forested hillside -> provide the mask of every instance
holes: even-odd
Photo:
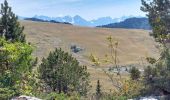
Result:
[[[148,18],[131,18],[127,19],[124,21],[118,23],[114,23],[106,25],[99,26],[97,27],[110,28],[119,28],[134,29],[140,29],[151,30],[151,27],[149,23]]]

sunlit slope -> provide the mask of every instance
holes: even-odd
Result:
[[[75,44],[83,48],[84,50],[83,52],[78,55],[81,55],[85,60],[92,53],[98,56],[103,56],[108,53],[109,53],[108,45],[106,40],[107,36],[113,36],[114,40],[119,42],[119,48],[118,52],[119,58],[118,56],[120,64],[127,64],[136,63],[143,58],[149,56],[156,56],[157,52],[156,54],[155,44],[152,39],[149,35],[148,31],[142,30],[119,29],[111,29],[91,28],[74,26],[70,25],[60,24],[44,23],[40,22],[22,21],[21,22],[23,26],[24,24],[25,28],[25,32],[27,36],[28,41],[34,44],[37,48],[35,53],[34,54],[39,57],[41,58],[48,55],[49,51],[52,50],[57,47],[61,47],[67,51],[69,51],[70,46],[71,44]]]
[[[155,44],[154,40],[150,37],[148,31],[142,30],[117,29],[111,29],[91,28],[74,26],[70,25],[60,24],[44,23],[40,22],[22,21],[21,22],[23,26],[24,24],[25,28],[25,32],[27,36],[27,40],[32,43],[35,47],[34,55],[39,57],[39,62],[43,56],[44,57],[48,56],[49,52],[55,49],[60,47],[67,51],[71,53],[70,51],[70,47],[73,43],[79,46],[84,49],[84,51],[77,54],[72,53],[74,57],[78,59],[81,64],[89,66],[87,67],[90,74],[91,74],[90,79],[92,87],[92,92],[95,92],[95,89],[97,80],[100,80],[101,84],[104,89],[104,91],[109,91],[114,88],[110,82],[108,76],[104,74],[101,68],[93,66],[92,65],[91,61],[89,59],[90,54],[93,53],[94,55],[102,57],[106,54],[109,54],[108,44],[107,43],[106,38],[111,35],[115,40],[119,42],[118,50],[118,54],[119,64],[125,65],[130,64],[139,64],[143,66],[136,66],[140,68],[144,66],[144,59],[149,56],[153,57],[157,57],[158,52],[156,48],[155,49]],[[104,68],[108,68],[106,65]],[[122,77],[126,77],[126,74],[125,76]]]

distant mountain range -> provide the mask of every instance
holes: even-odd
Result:
[[[79,15],[73,16],[75,17],[67,16],[60,17],[56,17],[40,16],[36,15],[31,18],[33,18],[40,19],[45,21],[49,21],[53,20],[57,22],[65,22],[70,23],[74,25],[85,26],[90,26],[92,27],[104,25],[112,23],[120,22],[125,20],[125,19],[133,17],[134,16],[124,16],[119,18],[103,17],[97,19],[91,20],[90,21],[86,20],[80,16]]]
[[[105,25],[98,26],[96,27],[110,28],[120,28],[135,29],[141,29],[150,30],[151,28],[151,27],[147,18],[143,17],[144,18],[140,18],[132,17],[134,18],[129,18],[123,21],[117,23],[113,23]]]
[[[97,27],[110,28],[119,28],[136,29],[141,29],[150,30],[151,28],[149,24],[149,22],[147,18],[138,16],[139,17],[128,16],[124,16],[120,18],[114,18],[114,19],[110,17],[104,17],[93,20],[88,21],[81,17],[77,15],[73,17],[69,16],[59,17],[55,17],[41,16],[37,16],[37,15],[30,18],[26,18],[19,16],[19,19],[22,19],[34,21],[45,22],[58,23],[74,25],[83,26]]]

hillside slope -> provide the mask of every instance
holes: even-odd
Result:
[[[137,18],[133,17],[135,18],[129,18],[121,22],[117,23],[108,24],[108,25],[99,26],[97,27],[111,28],[119,28],[134,29],[141,29],[150,30],[151,29],[151,25],[150,27],[148,19],[144,17],[145,18]]]
[[[25,21],[20,22],[25,26],[25,32],[27,35],[28,40],[37,46],[37,56],[43,57],[43,56],[48,54],[48,51],[57,47],[61,47],[66,50],[69,51],[70,45],[72,44],[76,44],[80,46],[86,50],[82,54],[88,56],[88,54],[93,53],[100,56],[104,55],[103,52],[108,53],[106,52],[110,53],[107,46],[106,37],[112,35],[115,39],[115,40],[119,42],[119,57],[120,61],[122,64],[131,63],[135,63],[136,61],[139,57],[143,57],[151,55],[155,55],[154,53],[156,52],[154,46],[155,45],[152,38],[149,36],[148,31],[140,30],[117,29],[109,29],[91,28],[81,27],[68,25],[60,24],[45,23],[37,22]]]
[[[95,85],[97,80],[100,79],[106,89],[110,89],[110,82],[106,83],[107,80],[108,82],[108,77],[103,74],[100,68],[99,69],[93,66],[91,66],[91,64],[88,58],[89,58],[90,54],[92,53],[98,56],[103,56],[107,53],[108,55],[110,51],[109,51],[106,39],[107,36],[113,36],[115,40],[119,42],[119,48],[118,53],[119,63],[123,65],[130,64],[138,64],[142,62],[141,59],[143,59],[148,56],[156,57],[157,55],[157,51],[155,47],[155,43],[154,43],[152,38],[149,36],[148,31],[143,30],[139,30],[133,29],[135,30],[121,29],[113,29],[97,28],[93,28],[81,27],[69,25],[61,24],[57,24],[42,22],[21,21],[21,24],[25,26],[25,32],[27,36],[27,40],[36,46],[36,51],[35,49],[34,55],[39,57],[39,59],[48,55],[48,53],[58,47],[62,48],[66,51],[70,52],[70,47],[73,43],[77,45],[84,49],[84,51],[77,54],[73,54],[81,63],[88,66],[88,69],[91,74],[92,85],[93,84]]]

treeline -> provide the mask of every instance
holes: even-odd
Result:
[[[36,18],[26,18],[23,20],[34,21],[39,22],[43,22],[56,23],[64,24],[73,25],[71,23],[65,22],[60,22],[53,20],[47,21],[49,20],[44,20]]]

